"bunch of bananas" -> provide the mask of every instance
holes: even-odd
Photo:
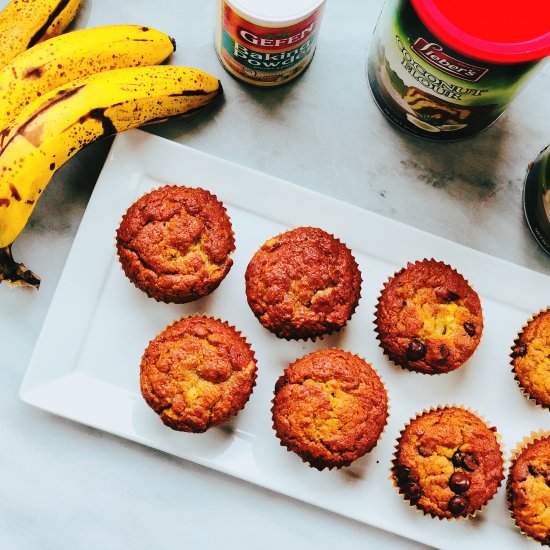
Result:
[[[0,61],[0,281],[38,288],[41,279],[23,265],[13,261],[11,245],[25,226],[39,198],[56,171],[79,150],[100,138],[135,127],[192,113],[211,102],[222,90],[218,79],[200,70],[174,66],[154,66],[165,60],[175,49],[175,41],[165,34],[145,26],[119,25],[80,30],[58,36],[74,17],[82,0],[13,0],[0,14],[0,37],[5,40]],[[10,27],[17,27],[13,35]]]

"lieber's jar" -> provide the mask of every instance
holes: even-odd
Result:
[[[451,140],[470,136],[486,128],[499,117],[546,56],[550,55],[550,0],[523,0],[519,2],[497,2],[482,0],[387,0],[377,25],[368,54],[367,69],[370,86],[377,104],[391,121],[408,133],[435,140]]]
[[[215,46],[220,62],[231,75],[249,84],[266,87],[282,85],[297,77],[307,68],[313,57],[325,4],[325,0],[219,0],[215,34]]]

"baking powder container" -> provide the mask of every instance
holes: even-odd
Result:
[[[218,8],[215,33],[215,46],[220,62],[231,75],[249,84],[266,87],[282,85],[294,79],[306,69],[312,60],[326,0],[218,0]]]
[[[536,240],[547,253],[550,254],[550,144],[537,157],[533,163],[529,165],[527,175],[525,180],[523,196],[524,210],[528,225]]]
[[[550,55],[550,0],[524,0],[512,3],[477,0],[387,0],[377,25],[368,54],[367,69],[370,86],[377,104],[390,120],[408,133],[435,140],[451,140],[471,136],[486,128],[499,117],[546,56]]]

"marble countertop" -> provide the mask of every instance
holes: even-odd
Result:
[[[279,177],[543,273],[550,273],[550,258],[535,244],[523,219],[521,195],[526,166],[550,140],[550,65],[540,71],[501,119],[487,131],[468,141],[441,144],[422,141],[401,133],[388,123],[372,101],[365,74],[366,50],[383,1],[340,0],[328,2],[315,59],[303,77],[281,89],[264,90],[245,87],[228,76],[218,62],[213,46],[215,2],[179,0],[116,2],[104,0],[87,0],[73,28],[120,23],[136,23],[156,27],[175,37],[179,46],[171,63],[200,67],[220,77],[225,91],[225,103],[210,113],[150,128],[153,133]],[[19,402],[18,390],[72,242],[111,141],[94,144],[59,170],[14,248],[14,255],[43,277],[40,292],[0,286],[0,409],[1,419],[0,547],[4,549],[147,548],[366,548],[417,548],[411,542],[111,435],[42,412]]]

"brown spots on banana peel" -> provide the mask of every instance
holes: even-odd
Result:
[[[41,77],[43,73],[43,69],[40,67],[33,67],[35,68],[30,68],[26,70],[25,75],[24,73],[23,78],[33,79],[37,79]]]
[[[0,207],[8,207],[10,204],[10,199],[4,198],[0,198]]]
[[[21,201],[21,197],[17,189],[14,185],[10,183],[9,186],[12,196],[15,200],[20,201]]]

